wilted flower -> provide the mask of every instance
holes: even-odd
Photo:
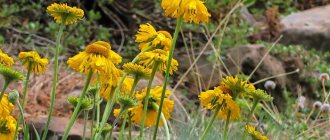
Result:
[[[172,41],[172,36],[166,31],[159,31],[157,32],[153,26],[151,24],[147,23],[148,24],[141,24],[138,33],[136,34],[136,38],[135,42],[138,43],[139,43],[139,47],[141,51],[150,51],[156,49],[162,49],[166,51],[168,51]]]
[[[330,104],[326,104],[326,103],[321,106],[321,111],[326,113],[330,113]]]
[[[313,104],[313,108],[320,109],[322,105],[322,102],[318,101],[315,101]]]
[[[47,70],[48,59],[44,58],[41,58],[38,53],[34,51],[29,51],[31,52],[20,52],[18,57],[22,62],[26,69],[29,69],[29,65],[30,66],[32,71],[37,74],[45,73],[43,72],[46,70]]]
[[[274,90],[276,86],[276,83],[274,81],[270,80],[269,80],[265,82],[264,87],[266,90]]]
[[[330,78],[329,79],[329,74],[325,73],[322,73],[321,75],[320,73],[319,80],[324,81],[328,81]]]
[[[158,70],[166,72],[167,62],[168,64],[169,58],[169,52],[159,49],[155,49],[155,50],[148,52],[144,52],[140,53],[137,57],[138,57],[137,61],[139,65],[140,64],[146,67],[151,68],[153,67],[154,63],[158,63]],[[178,69],[178,64],[177,60],[173,59],[172,60],[169,73],[171,74]]]
[[[0,64],[2,64],[9,67],[13,65],[14,63],[14,61],[12,57],[8,56],[8,54],[2,52],[1,48],[0,50]]]
[[[83,10],[79,8],[73,7],[71,7],[66,4],[60,4],[54,3],[47,7],[47,12],[50,16],[54,17],[54,18],[57,23],[62,23],[63,21],[65,25],[73,24],[74,23],[83,18],[84,14]]]

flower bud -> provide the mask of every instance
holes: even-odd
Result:
[[[12,103],[15,104],[19,98],[19,94],[17,90],[12,90],[14,91],[9,92],[8,96],[8,100]]]

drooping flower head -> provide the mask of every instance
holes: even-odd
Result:
[[[170,0],[162,0],[162,1],[161,5],[165,12],[165,15],[170,17],[177,18],[181,17],[187,22],[193,22],[197,24],[198,24],[201,22],[207,23],[210,16],[212,16],[208,13],[207,9],[204,4],[201,0],[174,0],[176,1]]]
[[[141,65],[136,64],[129,62],[131,63],[127,63],[123,65],[123,68],[125,72],[131,75],[136,78],[141,79],[139,78],[148,79],[151,77],[151,69],[145,67]]]
[[[109,81],[109,80],[113,83],[118,81],[123,72],[116,67],[122,60],[121,56],[111,50],[111,47],[109,43],[102,41],[98,41],[88,45],[83,52],[81,52],[74,56],[70,58],[67,62],[70,67],[75,70],[83,73],[88,74],[91,69],[94,73],[101,75],[101,80],[104,81]]]
[[[241,79],[236,76],[228,76],[223,80],[221,81],[221,85],[225,85],[223,86],[231,91],[230,92],[231,96],[235,98],[236,97],[239,95],[245,96],[246,95],[250,92],[254,92],[256,90],[253,84],[249,83],[246,81]]]
[[[247,97],[253,98],[255,100],[259,101],[263,101],[267,102],[273,100],[273,97],[272,97],[265,92],[265,91],[258,89],[252,92],[249,92],[247,95]]]
[[[151,24],[147,23],[145,24],[141,24],[139,30],[136,35],[136,39],[135,42],[138,43],[139,43],[139,48],[141,51],[145,51],[148,50],[148,51],[156,49],[162,49],[168,52],[172,41],[172,36],[166,31],[159,31],[157,32],[153,26]]]
[[[148,127],[154,126],[156,124],[157,116],[157,110],[156,110],[152,107],[151,103],[156,103],[158,106],[160,103],[162,88],[161,86],[156,86],[156,87],[150,90],[150,95],[148,108],[146,116],[145,126]],[[131,114],[131,118],[134,124],[139,124],[142,120],[144,105],[143,101],[144,102],[146,95],[147,88],[146,90],[146,88],[141,91],[141,92],[136,94],[135,96],[139,102],[137,106],[128,109],[130,114]],[[174,105],[174,101],[169,99],[168,97],[172,94],[169,90],[166,90],[165,95],[164,101],[162,109],[162,112],[167,120],[169,120],[171,116],[170,113],[172,112]],[[118,115],[118,114],[120,110],[114,110],[114,115]],[[159,125],[163,125],[161,120]]]
[[[26,69],[27,68],[28,70],[30,64],[31,66],[31,70],[38,75],[39,74],[43,74],[45,70],[47,70],[48,59],[44,58],[41,58],[38,53],[34,51],[29,51],[31,52],[20,52],[18,57],[22,62]]]
[[[104,81],[106,82],[102,81],[101,83],[100,96],[107,100],[110,98],[112,98],[116,88],[117,88],[117,87],[119,83],[120,82],[113,82],[110,80],[108,81]],[[124,93],[129,94],[130,91],[132,87],[134,80],[134,79],[128,77],[127,76],[124,80],[120,90],[121,95],[122,94]]]
[[[10,115],[6,116],[0,116],[0,139],[3,140],[10,140],[14,139],[15,132],[16,128],[16,121],[14,117]],[[20,131],[20,128],[19,129]]]
[[[140,64],[146,67],[151,68],[153,67],[154,63],[158,63],[158,70],[160,71],[164,71],[165,73],[167,65],[169,56],[169,52],[163,50],[157,49],[154,50],[149,52],[144,52],[140,53],[137,57],[138,57],[137,61],[139,65]],[[172,74],[173,74],[173,72],[177,70],[178,64],[177,60],[173,59],[172,60],[169,73]]]
[[[4,94],[0,102],[0,116],[6,116],[10,115],[10,113],[14,110],[14,106],[8,99],[8,95],[6,94]]]
[[[226,92],[222,91],[221,87],[215,87],[214,90],[208,90],[204,92],[202,92],[199,96],[201,103],[206,109],[210,109],[213,110],[218,107],[221,106],[220,110],[217,115],[220,118],[226,120],[228,112],[230,111],[230,119],[231,121],[235,120],[240,119],[240,109],[239,107],[229,94]]]
[[[12,66],[14,63],[14,61],[12,57],[8,56],[9,55],[3,52],[2,51],[0,48],[0,64],[2,64],[8,67]]]
[[[246,131],[255,139],[258,140],[268,140],[270,139],[266,136],[265,136],[259,132],[257,131],[255,127],[248,124],[248,125],[245,126]]]
[[[47,12],[50,16],[54,17],[54,20],[58,23],[62,23],[63,21],[65,25],[73,24],[73,23],[77,22],[77,21],[82,19],[84,15],[84,11],[82,9],[75,7],[71,7],[66,4],[62,4],[54,3],[47,7]]]

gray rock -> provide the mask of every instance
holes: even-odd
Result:
[[[325,5],[327,6],[318,7],[304,11],[292,14],[282,19],[281,23],[283,26],[281,33],[283,34],[283,39],[282,37],[281,43],[288,45],[289,44],[300,44],[305,46],[309,48],[314,48],[317,50],[326,51],[330,51],[330,5]]]

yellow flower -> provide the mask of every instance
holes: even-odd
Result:
[[[221,87],[217,87],[213,89],[215,90],[209,90],[205,92],[202,92],[199,96],[201,103],[206,109],[212,109],[212,110],[222,105],[219,112],[217,113],[218,117],[223,119],[226,120],[227,116],[227,112],[229,111],[231,112],[230,116],[230,120],[240,119],[240,109],[239,107],[229,94],[226,93],[222,91]]]
[[[45,70],[47,70],[48,59],[44,58],[41,58],[38,53],[34,51],[29,51],[31,52],[20,52],[18,57],[22,62],[26,69],[27,68],[28,69],[30,63],[31,65],[31,70],[38,75],[44,73]]]
[[[100,96],[107,100],[110,98],[112,98],[113,94],[119,83],[120,82],[113,82],[110,80],[106,82],[102,81],[101,83]],[[124,80],[120,90],[120,93],[124,93],[129,94],[130,90],[131,90],[134,80],[134,79],[128,77],[127,76]]]
[[[152,69],[146,68],[144,66],[136,64],[129,62],[131,63],[127,63],[123,65],[123,68],[126,73],[133,75],[133,77],[140,78],[149,79],[151,76],[151,70]]]
[[[237,76],[233,77],[234,76],[227,76],[220,84],[225,86],[225,88],[230,89],[230,93],[233,97],[237,97],[239,95],[244,94],[243,96],[247,95],[248,93],[253,92],[256,90],[253,84],[248,83],[248,82],[238,78]]]
[[[63,24],[67,25],[72,24],[83,18],[84,14],[84,12],[83,10],[76,7],[71,7],[66,5],[68,4],[60,4],[54,3],[47,7],[47,12],[50,16],[54,17],[54,20],[58,23],[66,22]]]
[[[16,131],[16,122],[15,118],[9,115],[10,116],[1,116],[0,119],[0,140],[10,140],[14,139],[15,129]],[[20,131],[20,128],[19,129]]]
[[[9,56],[5,53],[4,54],[0,48],[0,64],[2,64],[9,67],[13,65],[14,63],[14,62],[13,58]]]
[[[165,15],[170,17],[177,18],[181,17],[187,22],[195,22],[197,25],[200,22],[208,23],[208,19],[211,15],[208,13],[207,9],[204,4],[201,0],[178,0],[174,1],[170,0],[162,0],[162,1],[161,5],[165,12]]]
[[[240,109],[238,105],[237,105],[235,101],[230,98],[225,101],[225,103],[218,113],[218,117],[224,119],[222,120],[226,120],[228,116],[227,116],[229,111],[230,111],[230,115],[229,117],[231,118],[228,118],[232,121],[240,119],[241,115],[240,117]]]
[[[159,31],[157,32],[153,26],[151,24],[147,23],[148,24],[141,24],[138,33],[136,34],[136,38],[135,42],[139,43],[139,47],[141,51],[145,51],[148,50],[148,51],[156,49],[162,49],[168,52],[172,41],[172,36],[166,31]]]
[[[157,49],[154,50],[149,52],[143,52],[138,55],[138,57],[137,62],[142,65],[146,67],[151,68],[153,67],[154,63],[159,63],[158,70],[163,71],[165,72],[168,61],[169,56],[169,52],[163,50]],[[177,60],[173,59],[172,60],[169,73],[172,74],[173,74],[173,72],[177,70],[178,64]]]
[[[142,122],[143,108],[143,102],[145,98],[147,89],[146,88],[142,90],[141,93],[136,94],[136,98],[139,100],[139,104],[138,105],[134,107],[129,109],[130,114],[131,112],[132,121],[136,124],[140,124],[141,120]],[[174,105],[174,101],[167,98],[169,96],[172,94],[169,90],[166,90],[165,97],[162,109],[162,112],[167,120],[169,120],[171,116],[172,115],[170,115],[173,109]],[[156,124],[157,116],[157,111],[151,107],[150,108],[148,107],[145,124],[146,127],[154,126]],[[156,86],[156,87],[150,90],[150,95],[149,102],[153,102],[159,105],[160,103],[162,88],[161,86]],[[162,125],[162,121],[160,121],[160,125]]]
[[[268,137],[261,134],[260,132],[256,131],[256,128],[255,127],[250,125],[246,125],[245,128],[248,133],[255,139],[260,140],[269,140],[269,138]]]
[[[118,81],[123,72],[119,69],[116,67],[122,60],[121,56],[120,56],[111,50],[111,47],[109,43],[102,41],[97,41],[87,46],[84,51],[70,58],[67,62],[71,68],[79,72],[81,72],[87,74],[91,70],[95,73],[101,75],[101,80],[104,81],[109,81],[109,80],[113,83]]]
[[[6,116],[10,115],[10,113],[14,110],[14,106],[10,101],[9,103],[8,96],[7,94],[4,94],[1,100],[0,105],[0,116]]]

